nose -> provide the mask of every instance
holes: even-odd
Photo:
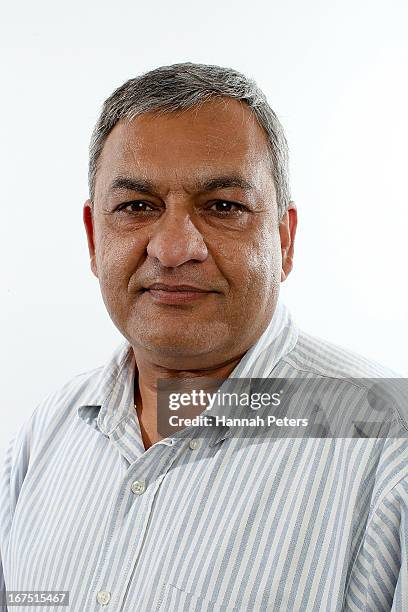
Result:
[[[164,267],[177,267],[189,261],[202,262],[208,257],[208,251],[202,235],[193,223],[188,215],[173,214],[167,211],[155,226],[154,232],[151,236],[147,246],[147,252],[150,257],[155,257]]]

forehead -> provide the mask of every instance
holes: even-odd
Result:
[[[265,174],[271,178],[269,153],[266,134],[247,105],[232,99],[223,98],[210,101],[182,112],[172,112],[159,114],[150,112],[140,115],[130,122],[123,120],[119,121],[107,137],[99,160],[96,181],[96,191],[106,189],[112,178],[120,174],[132,175],[136,173],[156,182],[179,183],[188,184],[189,177],[194,178],[222,172],[238,171],[255,179],[257,175]]]

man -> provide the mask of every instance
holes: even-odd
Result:
[[[321,381],[353,378],[351,398],[367,396],[366,379],[393,375],[384,369],[338,347],[300,332],[279,298],[280,284],[291,271],[297,222],[296,208],[289,195],[286,142],[279,122],[256,84],[232,69],[187,63],[158,68],[119,87],[106,101],[94,132],[90,152],[90,197],[83,210],[92,271],[99,280],[102,296],[112,320],[126,340],[104,367],[79,375],[43,402],[8,447],[1,492],[1,555],[7,591],[69,591],[69,610],[161,611],[299,610],[408,610],[408,446],[406,438],[286,437],[231,435],[231,426],[187,426],[166,437],[156,418],[158,380],[184,383],[208,380],[313,378]]]

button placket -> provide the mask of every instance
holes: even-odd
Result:
[[[150,455],[140,455],[130,468],[131,472],[126,487],[128,494],[138,496],[137,501],[130,498],[128,511],[124,512],[125,527],[124,532],[128,529],[128,523],[130,519],[135,527],[131,547],[128,541],[124,542],[119,531],[117,539],[113,545],[113,540],[109,540],[110,544],[103,561],[102,569],[99,575],[98,584],[109,584],[111,565],[109,558],[114,545],[115,549],[113,554],[117,554],[118,546],[123,549],[123,558],[130,561],[127,566],[131,569],[127,576],[123,573],[119,582],[114,586],[117,590],[117,596],[121,606],[126,602],[130,585],[139,566],[140,556],[149,519],[151,514],[154,495],[161,481],[177,457],[177,444],[173,445],[157,445],[155,455],[158,459],[154,461]],[[111,518],[112,529],[118,525],[116,516]],[[137,512],[138,522],[132,519],[133,512]]]

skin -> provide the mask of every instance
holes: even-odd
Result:
[[[105,305],[115,325],[132,346],[136,360],[135,399],[145,449],[161,438],[157,431],[156,383],[158,378],[228,377],[247,350],[256,342],[268,325],[276,307],[280,285],[291,271],[297,219],[294,203],[279,221],[266,135],[247,106],[233,99],[224,98],[211,101],[182,113],[144,114],[130,122],[120,121],[109,134],[99,159],[93,204],[88,200],[84,203],[83,214],[92,271],[98,279]],[[153,283],[192,285],[205,290],[197,299],[175,303],[163,303],[161,296],[170,294],[145,289]]]

